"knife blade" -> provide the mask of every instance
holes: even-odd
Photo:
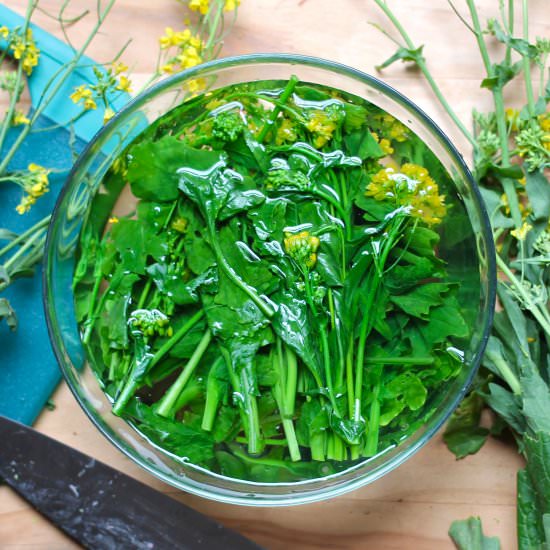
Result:
[[[124,549],[171,550],[175,549],[242,550],[261,550],[260,546],[208,517],[95,459],[19,423],[0,415],[0,478],[54,524],[86,548],[101,549]]]

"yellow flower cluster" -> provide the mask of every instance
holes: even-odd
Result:
[[[239,6],[240,6],[241,0],[225,0],[224,9],[224,11],[228,12],[233,11]]]
[[[296,129],[292,121],[289,118],[283,117],[277,130],[275,141],[276,141],[276,145],[281,145],[288,142],[292,143],[296,141],[297,137]]]
[[[85,85],[81,85],[76,87],[74,91],[70,96],[70,99],[76,104],[83,102],[83,106],[85,110],[90,110],[98,108],[96,102],[93,97],[93,90]]]
[[[374,117],[380,126],[381,130],[383,130],[384,137],[392,141],[403,142],[409,138],[409,131],[406,126],[387,113],[377,115]]]
[[[325,110],[313,109],[308,114],[308,119],[305,126],[310,132],[314,134],[314,138],[313,143],[317,148],[321,147],[331,140],[334,132],[337,126],[337,114],[334,112],[330,112]]]
[[[43,195],[49,191],[49,180],[48,178],[49,170],[41,166],[34,163],[28,164],[28,172],[22,178],[20,184],[27,194],[22,198],[20,204],[15,208],[19,214],[23,214],[29,211],[39,197]]]
[[[312,235],[307,231],[303,231],[297,234],[285,232],[284,247],[288,255],[294,259],[297,263],[302,265],[309,269],[313,268],[317,260],[317,255],[316,253],[320,245],[320,241],[318,237]]]
[[[14,58],[22,63],[22,67],[26,74],[30,75],[33,69],[38,63],[40,54],[40,50],[37,48],[33,38],[33,34],[30,28],[27,29],[25,37],[21,36],[18,32],[11,32],[5,25],[0,28],[0,36],[10,41],[10,48]]]
[[[177,48],[177,53],[159,68],[163,74],[172,74],[185,69],[191,68],[203,62],[201,53],[204,46],[202,40],[198,35],[193,36],[190,30],[186,29],[182,31],[175,32],[171,27],[165,28],[165,33],[159,40],[162,49]],[[196,87],[200,90],[200,85]]]
[[[193,11],[201,12],[200,13],[201,15],[205,15],[208,13],[209,7],[209,0],[190,0],[188,4],[188,7]]]
[[[209,0],[189,0],[188,7],[193,11],[199,12],[202,15],[206,15],[208,12],[210,7],[209,4]],[[228,12],[233,11],[240,5],[240,0],[225,0],[224,7],[224,11]]]
[[[381,149],[386,155],[390,155],[394,153],[394,149],[391,145],[391,141],[386,138],[384,138],[380,139],[377,133],[373,132],[371,132],[371,134],[375,140],[379,145]]]
[[[13,115],[12,122],[13,125],[25,125],[30,123],[30,119],[20,110],[16,109]]]
[[[533,227],[532,225],[526,222],[525,221],[519,229],[515,229],[510,232],[512,236],[516,238],[519,241],[524,241],[527,235],[527,234]]]
[[[543,133],[541,137],[541,143],[544,148],[545,149],[550,152],[550,112],[546,112],[538,116],[539,125]]]
[[[131,81],[127,75],[121,74],[128,71],[128,66],[118,60],[110,66],[105,72],[94,68],[94,72],[97,79],[96,83],[88,85],[84,84],[76,87],[70,97],[72,101],[76,104],[82,103],[84,110],[92,110],[97,109],[97,102],[100,101],[105,107],[103,120],[104,124],[114,117],[115,112],[109,103],[108,96],[109,92],[123,91],[132,94]]]
[[[397,207],[402,207],[406,208],[410,216],[420,219],[430,226],[440,223],[446,212],[443,195],[439,195],[438,185],[430,176],[428,172],[424,167],[410,163],[405,163],[398,172],[392,168],[384,168],[375,174],[368,185],[365,194],[379,201],[387,201],[392,203]]]

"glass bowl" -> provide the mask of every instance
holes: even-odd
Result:
[[[374,481],[398,466],[430,440],[462,399],[477,369],[488,337],[495,299],[496,274],[493,241],[487,216],[478,190],[462,158],[441,130],[417,107],[396,91],[373,77],[343,65],[315,58],[291,55],[258,54],[223,59],[204,64],[167,79],[136,98],[97,134],[78,159],[59,197],[48,234],[44,274],[44,301],[50,338],[65,379],[82,408],[101,432],[125,454],[151,474],[182,490],[215,500],[236,504],[269,506],[297,504],[327,499]],[[238,83],[262,80],[287,80],[294,74],[302,81],[326,85],[365,99],[388,112],[408,127],[429,147],[452,177],[458,199],[463,205],[473,234],[467,250],[455,263],[449,260],[449,269],[459,281],[467,273],[473,274],[459,298],[471,311],[472,336],[464,350],[464,364],[459,375],[447,384],[428,421],[399,445],[336,474],[321,478],[289,483],[262,483],[231,479],[192,465],[176,462],[149,442],[126,422],[111,413],[111,404],[101,389],[85,357],[75,317],[72,283],[79,232],[106,170],[119,153],[150,124],[186,98],[185,88],[190,80],[201,79],[210,90]]]

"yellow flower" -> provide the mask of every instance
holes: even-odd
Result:
[[[168,63],[163,65],[160,68],[161,73],[168,74],[173,74],[175,70],[174,64]]]
[[[128,78],[128,77],[124,75],[120,75],[118,84],[116,87],[117,90],[124,91],[128,93],[132,92],[131,86],[131,82]]]
[[[185,29],[182,31],[175,32],[171,27],[166,27],[164,35],[160,37],[159,41],[162,49],[167,49],[173,46],[180,46],[185,44],[189,41],[191,37],[191,33],[189,29]]]
[[[45,170],[45,168],[35,163],[30,163],[27,167],[27,169],[31,172],[41,172]]]
[[[186,69],[199,65],[203,61],[196,47],[190,45],[185,47],[182,51],[177,57],[177,59],[182,68]]]
[[[544,133],[541,137],[541,143],[544,148],[548,151],[550,151],[550,112],[546,112],[538,116],[538,121],[541,129]]]
[[[508,108],[505,111],[505,115],[506,121],[510,127],[511,131],[518,131],[518,125],[520,113],[518,109]]]
[[[367,187],[365,194],[379,201],[387,201],[392,203],[397,207],[404,207],[410,216],[420,219],[429,225],[439,224],[446,213],[443,195],[439,195],[438,184],[430,177],[428,172],[424,167],[410,163],[406,163],[397,171],[393,168],[386,167],[382,169],[372,177]]]
[[[95,110],[97,107],[97,105],[94,99],[90,98],[88,98],[84,100],[84,109],[87,110]]]
[[[118,62],[112,65],[112,67],[113,71],[115,75],[118,75],[128,70],[128,66],[122,62]]]
[[[70,99],[75,103],[77,103],[84,99],[91,99],[93,94],[92,90],[86,87],[86,85],[80,85],[74,89],[74,92],[70,95]]]
[[[525,221],[521,227],[522,228],[512,230],[510,233],[514,237],[519,241],[524,241],[527,235],[527,234],[533,227],[532,225],[526,222]]]
[[[112,224],[115,224],[119,222],[119,218],[115,216],[111,217],[110,217],[108,221]]]
[[[389,139],[384,138],[380,140],[378,134],[374,132],[371,132],[371,134],[379,145],[381,149],[386,155],[390,155],[394,153],[394,150]]]
[[[35,203],[36,202],[36,198],[32,196],[28,195],[22,198],[20,204],[16,206],[16,211],[21,215],[27,213]]]
[[[281,145],[286,142],[295,142],[297,138],[296,128],[291,120],[285,117],[282,120],[277,130],[276,139],[276,145]]]
[[[225,0],[224,9],[225,12],[234,11],[240,4],[241,0]]]
[[[295,235],[285,231],[284,247],[288,255],[295,260],[298,264],[302,264],[309,269],[313,268],[317,260],[317,255],[316,253],[320,245],[320,241],[318,237],[310,235],[309,231],[303,231]]]
[[[7,38],[9,34],[9,30],[6,26],[2,26],[1,28],[0,26],[0,36],[4,38]]]
[[[13,125],[20,125],[29,124],[30,120],[24,114],[21,110],[16,110],[13,116],[13,117],[12,121]]]
[[[308,113],[308,120],[305,125],[307,129],[315,135],[313,142],[315,147],[319,148],[326,144],[332,137],[333,132],[336,128],[336,124],[333,115],[327,111],[315,109]]]
[[[176,231],[180,233],[185,233],[187,230],[188,224],[188,220],[182,217],[178,217],[172,222],[171,227]]]
[[[115,111],[110,107],[106,107],[105,112],[104,110],[103,123],[105,124],[112,119],[115,114]]]
[[[202,78],[197,78],[199,79],[192,79],[188,81],[186,85],[188,90],[192,93],[196,93],[204,89],[206,85],[206,81]]]
[[[206,15],[208,11],[209,7],[209,0],[190,0],[188,6],[192,11],[195,11],[200,12],[201,15]]]
[[[197,36],[191,36],[188,40],[188,45],[192,47],[199,51],[203,48],[203,43],[199,35],[195,35]]]

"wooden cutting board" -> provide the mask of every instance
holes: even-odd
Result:
[[[82,412],[64,383],[54,396],[55,411],[44,411],[37,424],[38,429],[120,469],[218,519],[272,550],[305,549],[441,550],[454,548],[446,533],[452,520],[477,515],[483,518],[486,534],[500,536],[504,550],[515,549],[515,475],[522,464],[513,447],[491,440],[478,455],[457,462],[444,446],[440,434],[404,465],[373,484],[328,502],[289,508],[249,508],[219,504],[182,493],[152,478],[128,460],[101,435]],[[390,28],[375,4],[368,0],[243,0],[236,24],[223,49],[224,55],[260,52],[293,52],[319,56],[344,63],[374,74],[373,67],[394,53],[395,46],[368,23],[373,22]],[[472,107],[482,110],[490,107],[489,93],[479,88],[482,66],[473,38],[454,14],[445,0],[389,0],[417,44],[425,43],[425,55],[445,95],[468,125]],[[95,60],[108,61],[131,36],[134,40],[123,57],[133,71],[135,80],[143,82],[153,70],[158,38],[167,26],[182,28],[186,10],[175,0],[158,0],[146,3],[140,0],[119,0],[105,25],[103,34],[96,39],[88,53]],[[74,544],[4,487],[0,487],[0,550],[74,548]],[[387,69],[381,76],[427,111],[453,140],[467,160],[471,154],[465,141],[452,126],[417,73],[400,64]],[[548,36],[550,29],[547,0],[531,0],[532,35]],[[482,19],[498,15],[498,0],[478,0]],[[74,0],[66,15],[71,16],[96,6],[89,0]],[[91,26],[91,18],[70,29],[69,34],[77,43]],[[37,12],[35,22],[60,37],[57,23]],[[506,93],[511,102],[521,102],[522,86],[515,84]],[[47,12],[54,13],[62,0],[43,0],[39,3]],[[21,13],[25,11],[26,0],[10,0],[9,7]]]

